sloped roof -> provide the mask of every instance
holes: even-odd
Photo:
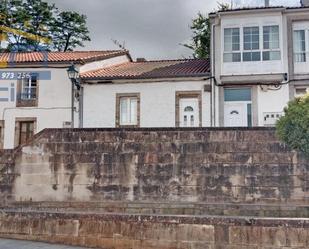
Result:
[[[129,55],[128,51],[120,50],[109,50],[105,51],[85,51],[63,52],[18,52],[4,53],[0,53],[0,63],[23,63],[23,64],[27,63],[31,64],[32,63],[40,63],[44,62],[53,63],[69,63],[73,62],[77,64],[85,64],[83,63],[94,61],[106,59],[114,57],[121,55],[127,54]]]
[[[292,6],[288,7],[282,6],[259,6],[255,7],[243,7],[231,9],[219,10],[215,12],[212,12],[208,15],[214,15],[218,13],[222,13],[237,12],[246,11],[259,10],[263,11],[264,10],[282,10],[280,9],[287,10],[299,10],[303,9],[305,10],[309,8],[309,6]]]
[[[87,72],[80,75],[84,79],[114,80],[117,79],[144,79],[165,78],[188,77],[193,77],[204,76],[209,75],[210,71],[210,61],[205,59],[189,59],[185,60],[167,60],[155,61],[133,62],[129,62],[109,67]]]

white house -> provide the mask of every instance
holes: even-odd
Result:
[[[72,123],[72,109],[74,117],[74,127],[79,127],[79,106],[75,101],[74,108],[72,108],[72,84],[67,75],[67,69],[73,62],[81,73],[83,72],[112,65],[132,61],[127,51],[88,51],[86,52],[70,52],[62,53],[56,52],[44,53],[40,52],[24,53],[0,53],[0,60],[1,65],[0,74],[0,147],[8,149],[13,148],[29,140],[32,135],[46,128],[54,128],[71,127]]]
[[[209,60],[169,60],[164,61],[151,61],[129,62],[81,74],[83,93],[83,122],[83,127],[188,127],[211,126],[210,116],[211,104],[211,91],[209,78],[210,70]]]
[[[212,81],[213,90],[212,94],[213,104],[212,114],[213,126],[265,126],[274,125],[277,119],[281,116],[288,101],[296,96],[305,93],[309,85],[308,49],[309,45],[309,8],[305,4],[301,7],[262,7],[227,10],[210,14],[212,34],[211,48],[212,52],[212,73],[214,77]]]

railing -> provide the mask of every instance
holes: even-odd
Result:
[[[294,53],[294,61],[299,63],[304,62],[306,62],[308,60],[309,56],[309,52],[296,52],[298,53]]]
[[[23,92],[19,94],[19,99],[22,100],[32,100],[37,98],[36,89],[35,87],[25,87],[27,88],[23,88]]]

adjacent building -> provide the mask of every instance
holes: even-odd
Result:
[[[283,110],[289,100],[304,93],[308,90],[309,82],[308,52],[309,44],[309,6],[304,0],[302,7],[271,7],[247,8],[221,11],[210,14],[212,33],[211,50],[212,60],[213,90],[212,94],[213,104],[212,114],[214,122],[212,126],[267,126],[274,125],[277,119],[283,114]]]
[[[209,60],[167,60],[163,61],[151,61],[129,62],[81,74],[83,85],[83,127],[198,127],[211,125],[210,114],[211,106],[210,67]]]
[[[87,52],[70,52],[62,53],[56,52],[44,53],[40,52],[24,53],[4,53],[0,54],[0,60],[2,67],[0,71],[0,148],[13,148],[28,141],[34,134],[46,128],[79,127],[79,110],[80,106],[75,97],[75,93],[76,89],[72,88],[72,84],[67,75],[67,69],[73,62],[81,73],[87,71],[124,62],[132,61],[127,51],[89,51]]]

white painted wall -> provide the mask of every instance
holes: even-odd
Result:
[[[209,81],[187,81],[185,82],[164,82],[142,83],[118,84],[104,84],[84,85],[84,127],[115,127],[116,101],[116,93],[140,93],[141,100],[140,105],[141,110],[140,123],[140,127],[175,127],[175,95],[176,91],[194,91],[199,90],[202,94],[202,126],[210,126],[210,93],[202,91],[205,84],[209,84]]]
[[[258,125],[260,126],[264,126],[264,113],[267,112],[272,112],[276,113],[283,112],[284,108],[287,104],[289,100],[289,85],[283,85],[281,89],[279,90],[271,90],[263,91],[259,86],[258,89]]]
[[[15,101],[4,102],[0,102],[0,120],[5,120],[4,139],[4,148],[9,149],[14,147],[15,119],[25,117],[37,118],[37,128],[36,132],[38,132],[45,128],[60,128],[63,126],[63,122],[71,120],[71,83],[68,78],[66,69],[46,69],[29,68],[25,69],[1,69],[0,74],[8,71],[17,72],[23,71],[24,72],[36,72],[51,70],[51,80],[39,80],[39,99],[37,107],[16,107],[16,100],[17,80],[1,80],[1,87],[9,87],[14,83],[15,93]],[[6,93],[2,93],[3,96]]]

